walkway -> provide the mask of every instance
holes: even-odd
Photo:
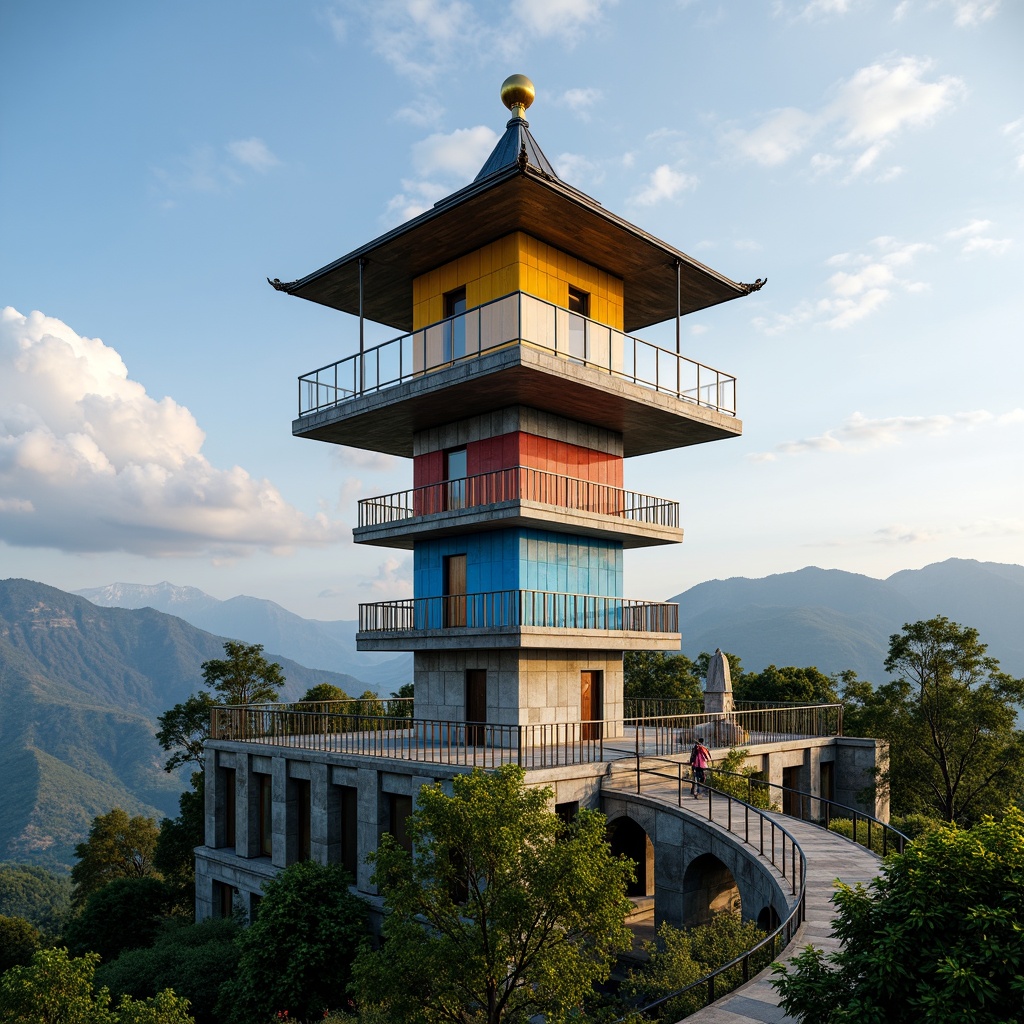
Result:
[[[780,959],[785,962],[809,943],[832,952],[840,945],[829,933],[836,907],[830,902],[836,878],[848,884],[867,883],[879,873],[881,859],[862,846],[804,821],[780,814],[773,814],[774,818],[790,832],[805,853],[807,865],[805,918],[794,940]],[[685,1018],[686,1024],[751,1024],[756,1021],[771,1024],[796,1024],[796,1019],[787,1015],[779,1006],[777,992],[769,983],[773,976],[770,967],[744,985],[702,1010]],[[662,798],[673,806],[678,806],[674,787],[644,786],[644,796]],[[707,821],[707,800],[691,801],[684,799],[683,810]],[[713,801],[713,820],[726,827],[724,801]]]

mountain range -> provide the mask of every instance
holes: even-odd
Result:
[[[13,579],[0,582],[0,777],[5,780],[0,805],[0,859],[31,861],[58,868],[71,864],[75,845],[84,838],[93,817],[120,805],[132,814],[177,815],[177,797],[188,781],[184,770],[170,776],[161,768],[167,757],[154,738],[157,716],[202,686],[201,663],[223,656],[224,638],[199,629],[179,618],[151,609],[102,608],[85,599],[39,583]],[[361,693],[366,685],[351,675],[312,670],[268,649],[269,658],[281,662],[286,680],[281,699],[293,700],[318,682],[331,682],[350,693]]]
[[[692,657],[717,647],[739,656],[745,669],[759,671],[769,664],[805,666],[812,665],[829,674],[848,669],[877,684],[887,679],[883,666],[890,636],[899,632],[904,624],[941,615],[977,629],[991,656],[1000,660],[1002,669],[1016,676],[1024,676],[1024,566],[959,559],[951,559],[916,570],[902,570],[883,580],[849,572],[812,567],[759,579],[737,578],[704,582],[668,600],[679,603],[683,652]]]
[[[315,682],[332,682],[354,695],[370,686],[386,694],[411,679],[411,656],[370,655],[355,651],[355,622],[306,620],[269,601],[240,596],[223,602],[189,586],[114,584],[73,595],[26,579],[0,581],[0,776],[6,781],[0,804],[0,859],[32,861],[55,867],[68,866],[93,817],[115,806],[158,817],[177,814],[177,796],[187,781],[184,771],[170,777],[161,769],[166,756],[153,739],[158,715],[200,687],[202,662],[222,656],[225,637],[263,644],[268,657],[281,663],[287,680],[281,699],[294,700]],[[1024,566],[953,559],[879,580],[854,573],[810,567],[761,579],[737,578],[704,582],[672,598],[679,603],[684,652],[692,656],[719,647],[740,657],[745,668],[756,671],[768,665],[814,665],[828,674],[850,668],[876,684],[886,680],[883,664],[890,637],[906,623],[940,614],[977,629],[1006,672],[1024,676]]]

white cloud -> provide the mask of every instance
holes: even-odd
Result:
[[[782,165],[806,149],[812,141],[828,134],[831,140],[810,158],[809,171],[816,177],[847,167],[847,181],[875,168],[887,148],[906,130],[928,126],[963,97],[966,87],[961,79],[951,76],[928,80],[932,62],[911,56],[895,57],[859,69],[848,79],[837,85],[834,98],[813,112],[793,107],[773,111],[757,126],[749,130],[732,127],[722,133],[727,144],[742,157],[768,167]],[[894,176],[892,170],[882,170],[875,180],[888,181]]]
[[[1003,126],[1001,130],[1002,134],[1006,136],[1017,151],[1016,164],[1017,171],[1024,171],[1024,116]]]
[[[584,121],[589,121],[590,109],[604,96],[600,89],[592,88],[572,88],[563,93],[559,100],[563,104]]]
[[[264,141],[256,136],[251,138],[231,141],[226,146],[228,153],[238,162],[256,171],[263,173],[280,163],[279,159],[271,152]]]
[[[574,41],[586,27],[597,24],[602,20],[605,9],[615,4],[616,0],[520,0],[513,7],[515,18],[536,36],[543,38],[559,36],[568,41]]]
[[[156,190],[165,206],[174,206],[174,197],[189,192],[219,193],[242,184],[246,180],[241,172],[246,170],[265,173],[281,162],[261,138],[252,138],[228,141],[221,151],[209,145],[194,146],[187,154],[176,159],[169,167],[153,167],[153,174],[156,184]]]
[[[412,574],[413,570],[412,559],[408,557],[403,558],[389,557],[377,567],[377,574],[373,577],[364,577],[359,581],[358,587],[394,596],[404,596],[412,594]]]
[[[983,410],[925,416],[898,416],[870,419],[856,411],[838,427],[827,430],[820,435],[780,443],[770,452],[753,453],[747,457],[753,461],[775,461],[778,457],[807,454],[811,452],[859,454],[879,447],[900,444],[910,436],[941,436],[957,430],[967,431],[982,427],[996,427],[1017,426],[1024,422],[1024,410],[1016,409],[999,415]]]
[[[424,212],[440,199],[449,193],[449,189],[432,182],[403,179],[402,184],[403,191],[392,197],[388,202],[386,209],[386,219],[391,223],[401,223]]]
[[[564,181],[576,187],[590,186],[604,180],[604,171],[601,165],[580,154],[562,153],[553,158],[552,162],[558,176]]]
[[[989,234],[989,229],[995,225],[989,220],[973,219],[960,228],[947,232],[945,237],[950,240],[962,242],[961,252],[966,255],[982,252],[1000,256],[1012,247],[1012,240],[1008,238],[996,239]]]
[[[471,180],[477,173],[498,141],[498,136],[491,128],[482,125],[464,129],[457,129],[447,134],[436,133],[414,144],[412,149],[413,163],[417,172],[426,177],[438,174],[464,184]]]
[[[1001,6],[1001,0],[948,0],[954,11],[954,24],[958,27],[973,27],[993,18]]]
[[[0,509],[0,539],[14,546],[47,547],[79,552],[125,551],[150,556],[193,554],[234,557],[260,549],[278,551],[297,545],[317,545],[344,539],[346,530],[325,516],[307,517],[291,506],[268,480],[255,480],[243,468],[217,469],[201,453],[205,436],[190,412],[170,398],[152,399],[141,384],[131,379],[118,353],[100,340],[81,337],[64,323],[35,311],[26,317],[9,306],[0,313],[0,490],[6,497]]]
[[[696,188],[698,181],[697,177],[671,167],[667,164],[661,164],[649,175],[646,185],[631,197],[630,201],[636,205],[647,206],[675,198],[679,193]]]
[[[881,236],[873,240],[871,250],[863,253],[840,253],[826,260],[826,266],[844,268],[833,273],[826,279],[825,286],[830,293],[814,302],[803,300],[790,313],[754,318],[753,325],[763,333],[772,336],[809,321],[833,329],[844,329],[865,318],[885,304],[897,290],[917,293],[928,290],[928,283],[907,278],[905,272],[920,254],[932,251],[934,247],[926,243],[904,243],[890,236]]]

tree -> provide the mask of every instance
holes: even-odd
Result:
[[[808,667],[787,666],[779,669],[773,663],[759,673],[744,673],[737,683],[734,679],[734,693],[737,700],[748,701],[817,703],[839,703],[835,679],[812,666]]]
[[[304,861],[291,865],[266,884],[255,922],[238,937],[240,954],[236,976],[223,986],[218,1004],[218,1019],[243,1024],[270,1019],[286,1010],[290,1020],[321,1020],[325,1010],[343,1004],[352,962],[360,942],[367,937],[367,906],[349,891],[351,877],[338,865]]]
[[[113,879],[89,895],[81,912],[68,926],[62,938],[73,956],[95,951],[105,960],[115,957],[126,949],[149,946],[156,937],[162,920],[169,912],[171,895],[164,881],[154,877],[125,877]]]
[[[111,961],[102,963],[96,972],[96,982],[108,987],[115,999],[125,994],[137,999],[149,997],[168,987],[189,1000],[190,1011],[198,1024],[220,1024],[221,1018],[215,1012],[220,986],[236,974],[239,956],[237,937],[240,925],[232,918],[212,918],[196,924],[167,921],[151,947],[127,950]]]
[[[348,694],[341,688],[333,684],[324,682],[313,686],[307,690],[298,703],[298,710],[305,710],[302,705],[308,703],[319,703],[335,701],[350,700]]]
[[[1024,918],[1024,813],[1012,807],[1000,821],[990,817],[966,831],[949,825],[921,835],[905,852],[884,862],[881,876],[867,887],[839,885],[834,901],[839,909],[831,931],[843,944],[832,955],[810,946],[787,966],[775,967],[782,1008],[807,1024],[843,1024],[855,1022],[906,1024],[928,1021],[938,1024],[999,1024],[1020,1020],[1024,996],[1024,944],[1021,940],[1021,922]]]
[[[269,703],[278,701],[278,688],[286,683],[281,666],[278,662],[269,663],[263,655],[263,645],[228,640],[224,644],[226,659],[214,659],[204,662],[201,667],[204,680],[220,697],[222,703],[232,705]]]
[[[78,861],[72,868],[71,875],[74,886],[73,903],[80,908],[91,894],[116,878],[140,878],[154,874],[153,857],[159,832],[154,819],[139,815],[131,818],[122,808],[115,807],[107,814],[94,817],[87,841],[77,845],[75,851]]]
[[[195,903],[195,847],[203,845],[205,840],[205,803],[204,776],[202,772],[193,772],[191,779],[192,788],[181,793],[179,797],[179,817],[162,819],[153,858],[154,867],[164,878],[168,886],[173,912],[193,920]]]
[[[0,974],[14,966],[27,964],[40,945],[41,936],[39,931],[28,921],[23,918],[0,915]]]
[[[155,736],[165,752],[173,752],[164,767],[168,773],[182,765],[191,764],[203,769],[205,743],[209,737],[211,708],[217,703],[207,691],[201,690],[157,717],[160,728]]]
[[[140,1002],[125,996],[115,1009],[111,1009],[109,992],[104,988],[94,990],[94,975],[100,955],[94,953],[78,958],[70,958],[66,949],[47,949],[36,952],[28,965],[13,968],[0,977],[0,1018],[7,1024],[195,1024],[188,1012],[188,1004],[168,989],[154,997]]]
[[[71,912],[71,881],[65,876],[59,876],[41,867],[25,864],[5,863],[0,865],[0,915],[24,918],[46,935],[53,936],[60,934]]]
[[[685,654],[670,655],[663,652],[645,651],[631,651],[625,653],[623,660],[624,680],[624,697],[629,698],[648,698],[702,701],[702,684],[694,663]]]
[[[394,1022],[476,1022],[524,1021],[538,1012],[559,1021],[591,991],[594,983],[606,979],[615,954],[630,947],[631,933],[622,921],[630,907],[624,888],[633,873],[632,862],[612,856],[605,840],[606,819],[599,812],[582,810],[567,825],[548,809],[551,789],[526,788],[523,769],[507,764],[491,774],[478,770],[454,777],[449,797],[440,784],[423,787],[408,825],[414,851],[412,856],[387,834],[373,856],[374,876],[385,902],[384,943],[378,951],[361,950],[355,965],[353,990],[359,1000]]]
[[[940,617],[904,625],[902,632],[891,636],[885,668],[898,677],[876,691],[868,684],[853,680],[843,692],[850,705],[850,720],[860,733],[886,739],[890,746],[888,768],[880,772],[878,782],[888,788],[894,813],[924,813],[963,823],[979,820],[984,813],[999,812],[1020,792],[1024,768],[1024,734],[1015,727],[1017,710],[1024,696],[1024,682],[1000,672],[997,660],[988,656],[976,630]]]

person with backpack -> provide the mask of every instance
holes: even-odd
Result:
[[[710,750],[703,743],[703,738],[698,736],[691,752],[689,763],[692,768],[692,777],[691,794],[695,800],[700,796],[700,786],[706,786],[707,769],[711,762]]]

